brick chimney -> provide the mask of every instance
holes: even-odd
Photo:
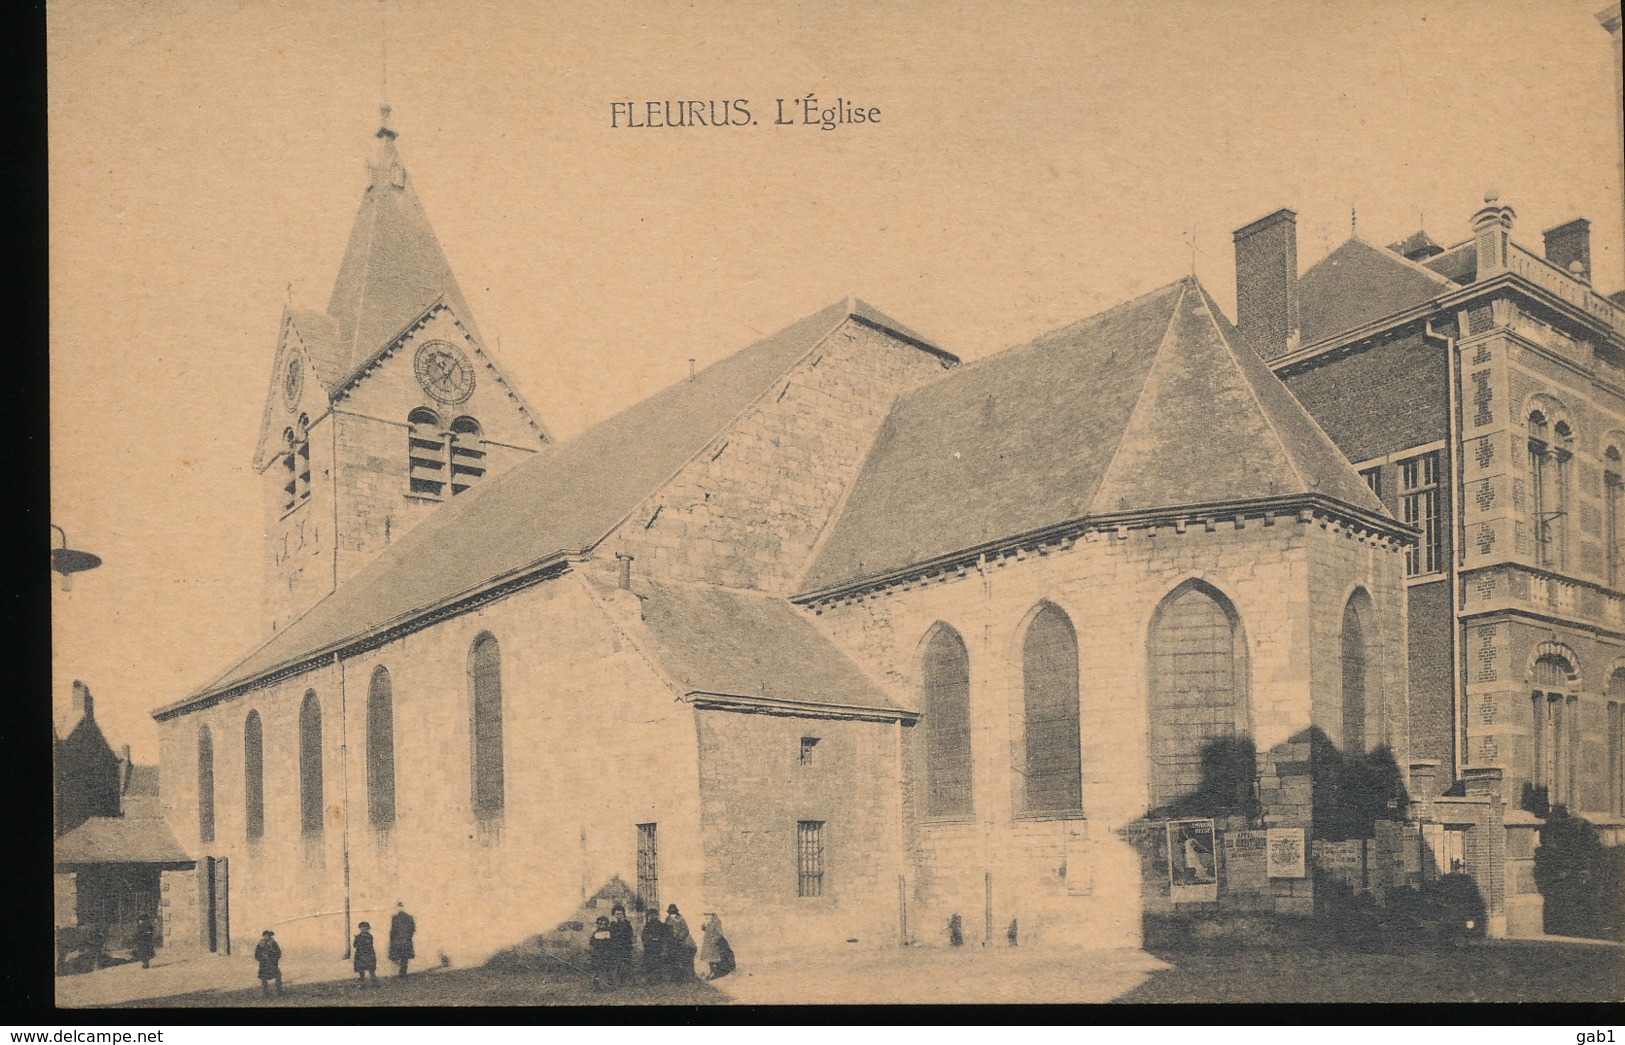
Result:
[[[1586,218],[1577,218],[1544,231],[1544,254],[1547,260],[1580,279],[1589,282],[1591,274],[1590,223]],[[1577,261],[1581,267],[1577,270],[1572,267]]]
[[[87,719],[94,719],[94,703],[93,698],[87,686],[78,680],[74,680],[72,686],[72,700],[71,707],[74,714]]]
[[[1283,208],[1235,231],[1233,235],[1236,265],[1237,297],[1237,327],[1267,361],[1297,349],[1300,335],[1296,218],[1295,211]]]

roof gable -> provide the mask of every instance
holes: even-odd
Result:
[[[1300,306],[1300,344],[1307,346],[1423,303],[1447,291],[1452,285],[1442,276],[1389,250],[1351,238],[1303,274],[1298,283]]]

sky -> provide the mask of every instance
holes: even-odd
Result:
[[[100,554],[104,565],[53,591],[53,709],[65,711],[73,678],[87,682],[109,741],[156,762],[154,708],[182,698],[259,642],[263,492],[251,467],[283,306],[325,307],[363,189],[381,102],[387,95],[402,157],[483,333],[554,437],[566,439],[649,394],[850,293],[968,360],[1000,350],[1195,272],[1233,317],[1232,230],[1285,205],[1297,210],[1302,269],[1350,236],[1387,244],[1423,227],[1443,245],[1462,241],[1487,189],[1517,210],[1514,238],[1539,250],[1540,231],[1578,215],[1592,219],[1595,284],[1609,292],[1624,282],[1612,50],[1594,15],[1604,0],[1362,0],[1203,0],[581,3],[427,0],[76,0],[48,6],[52,518],[74,547]],[[746,99],[754,126],[664,128],[612,126],[614,102]],[[879,110],[879,121],[823,127],[774,122],[808,94]]]

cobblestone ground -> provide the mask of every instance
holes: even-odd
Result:
[[[1223,952],[1150,954],[1139,950],[1075,951],[1034,948],[868,950],[742,965],[737,973],[715,983],[631,984],[612,990],[596,990],[589,976],[555,963],[523,969],[451,969],[416,972],[404,982],[385,976],[376,988],[355,986],[345,963],[327,956],[290,956],[284,960],[286,997],[263,1000],[250,958],[204,956],[158,963],[149,971],[130,965],[58,980],[57,999],[60,1006],[252,1006],[716,1004],[783,1005],[808,1004],[1105,1003],[1254,1002],[1615,1001],[1625,999],[1625,948],[1550,941],[1491,941],[1456,948],[1397,953],[1361,953],[1331,948],[1251,949]]]

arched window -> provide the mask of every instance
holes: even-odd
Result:
[[[1625,815],[1625,667],[1614,670],[1610,680],[1608,690],[1607,717],[1608,741],[1608,810],[1613,816]]]
[[[1569,505],[1569,464],[1572,457],[1573,432],[1566,421],[1554,419],[1544,410],[1537,407],[1528,416],[1528,436],[1531,503],[1531,519],[1537,566],[1561,569],[1566,557]]]
[[[1533,669],[1532,692],[1534,772],[1532,782],[1536,788],[1544,788],[1550,805],[1569,805],[1573,800],[1575,765],[1577,698],[1574,692],[1574,669],[1569,660],[1557,653],[1545,653],[1538,658]]]
[[[438,498],[442,496],[446,486],[446,437],[439,416],[431,410],[422,407],[412,410],[408,417],[409,435],[409,492],[420,496]]]
[[[206,725],[200,727],[198,737],[197,781],[199,841],[207,843],[215,840],[214,751],[211,732]]]
[[[501,814],[504,802],[503,715],[499,650],[496,638],[484,632],[474,641],[470,654],[472,760],[472,797],[475,816],[490,819]]]
[[[1079,661],[1076,634],[1066,614],[1053,604],[1045,604],[1034,616],[1025,633],[1022,650],[1023,710],[1018,789],[1021,810],[1031,813],[1081,811],[1081,761],[1079,715]]]
[[[1239,621],[1229,602],[1215,590],[1198,582],[1189,582],[1169,595],[1154,614],[1150,630],[1149,789],[1153,809],[1202,789],[1204,758],[1210,746],[1224,741],[1249,739],[1250,721],[1245,648]]]
[[[386,668],[380,665],[374,671],[370,682],[367,706],[366,747],[369,822],[376,826],[384,827],[394,823],[396,813],[392,697],[391,678]]]
[[[1368,696],[1367,682],[1368,660],[1367,640],[1359,603],[1363,601],[1363,592],[1357,592],[1347,603],[1343,617],[1341,639],[1342,713],[1342,751],[1348,755],[1364,754],[1367,748]]]
[[[263,730],[261,718],[257,710],[250,710],[244,728],[244,798],[246,837],[251,840],[261,838],[264,833],[263,757]]]
[[[463,492],[476,480],[485,474],[482,428],[473,417],[460,416],[453,420],[450,430],[449,454],[450,477],[453,495]]]
[[[1604,513],[1605,517],[1604,548],[1606,575],[1608,586],[1617,590],[1625,585],[1625,550],[1625,535],[1622,531],[1622,510],[1625,506],[1625,469],[1622,465],[1620,446],[1610,444],[1604,451]]]
[[[969,815],[973,807],[968,652],[958,633],[946,624],[939,624],[933,631],[923,654],[922,668],[925,739],[925,811],[927,816],[948,817]]]
[[[303,832],[310,833],[322,831],[324,823],[323,771],[322,760],[322,728],[320,704],[314,691],[306,691],[299,717],[299,764],[301,827]]]
[[[289,511],[299,503],[298,495],[297,468],[298,459],[297,446],[293,429],[288,427],[283,433],[284,445],[283,463],[284,479],[283,491],[284,495],[283,511]]]

